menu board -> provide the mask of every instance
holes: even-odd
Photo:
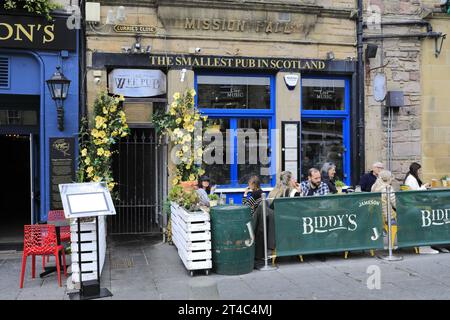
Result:
[[[282,170],[292,172],[294,178],[298,180],[299,178],[299,172],[300,164],[299,160],[300,130],[300,122],[282,122]]]
[[[72,183],[75,179],[75,139],[73,138],[63,137],[65,138],[50,138],[50,204],[51,210],[62,210],[63,208],[58,185],[61,184]]]

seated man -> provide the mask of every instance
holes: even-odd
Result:
[[[308,180],[301,183],[297,194],[304,197],[309,196],[322,196],[330,193],[329,186],[328,188],[327,184],[321,181],[321,174],[319,170],[315,168],[311,168],[308,172]]]

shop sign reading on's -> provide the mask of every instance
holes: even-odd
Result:
[[[166,76],[162,71],[158,70],[136,69],[114,69],[109,75],[109,92],[115,94],[127,97],[151,97],[161,95],[166,93]]]

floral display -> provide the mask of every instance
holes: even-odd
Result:
[[[113,151],[113,145],[117,143],[121,138],[126,137],[129,133],[129,129],[125,113],[122,109],[123,96],[109,96],[106,92],[102,92],[97,98],[94,104],[94,122],[90,129],[86,118],[82,120],[80,135],[80,152],[78,174],[78,182],[105,182],[111,192],[116,184],[114,181],[111,167],[112,163],[112,154],[118,151]]]
[[[165,134],[169,137],[173,147],[171,153],[176,159],[176,171],[173,175],[171,181],[174,186],[187,181],[196,182],[200,176],[205,173],[201,166],[204,149],[202,142],[203,134],[207,128],[206,122],[208,117],[201,115],[194,102],[195,90],[191,89],[186,91],[183,95],[177,92],[173,95],[174,100],[171,104],[167,112],[156,112],[153,118],[156,127],[157,133]]]

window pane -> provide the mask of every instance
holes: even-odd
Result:
[[[345,80],[319,79],[302,79],[302,106],[303,110],[336,110],[341,111],[345,110]]]
[[[271,180],[270,171],[270,161],[269,130],[269,119],[238,119],[237,133],[238,163],[238,184],[247,184],[250,177],[254,175],[259,176],[262,184],[270,184]]]
[[[207,131],[204,137],[204,141],[212,141],[204,143],[205,147],[204,159],[205,165],[205,173],[211,180],[211,184],[223,185],[227,185],[231,184],[231,165],[227,164],[226,153],[227,140],[226,131],[230,129],[230,121],[227,119],[212,119],[208,119],[208,123],[211,127]]]
[[[343,158],[344,152],[343,129],[343,120],[302,120],[302,139],[301,143],[302,153],[302,180],[307,179],[307,173],[310,168],[314,167],[320,170],[322,166],[325,162],[332,162],[336,165],[337,177],[341,180],[343,180]]]
[[[266,77],[236,77],[214,76],[197,76],[198,108],[211,108],[234,109],[270,109],[270,78]]]

